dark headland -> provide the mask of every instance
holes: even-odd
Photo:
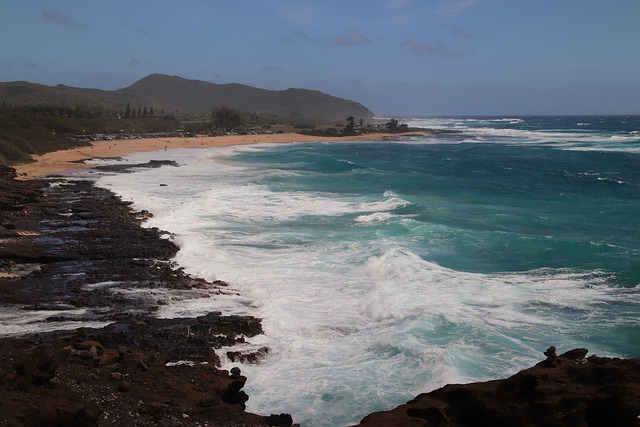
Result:
[[[209,282],[188,275],[170,261],[178,249],[160,230],[140,227],[150,213],[133,211],[129,204],[89,181],[69,180],[63,177],[33,180],[16,180],[13,168],[2,167],[0,181],[0,270],[0,306],[41,311],[51,331],[0,339],[0,426],[288,426],[295,422],[289,414],[254,414],[244,411],[248,397],[242,389],[246,380],[239,369],[221,370],[219,363],[222,350],[232,345],[240,350],[225,354],[231,361],[257,363],[270,352],[268,348],[242,348],[246,338],[262,333],[261,319],[217,312],[195,318],[157,319],[154,314],[160,306],[180,294],[193,298],[221,298],[232,290],[225,282]],[[556,348],[549,348],[536,365],[506,379],[463,385],[452,385],[418,396],[404,405],[365,417],[360,425],[369,426],[640,426],[640,360],[587,356],[587,349],[576,349],[556,354]],[[104,322],[102,327],[57,329],[56,324],[65,325],[86,321]],[[67,317],[55,314],[57,310],[83,309],[82,314]],[[125,292],[121,290],[152,289],[158,292]],[[176,366],[170,362],[191,361]]]

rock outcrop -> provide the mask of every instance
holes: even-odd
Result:
[[[41,340],[4,338],[0,342],[0,426],[103,426],[107,425],[130,426],[261,425],[268,425],[265,417],[245,412],[244,405],[248,397],[241,389],[245,382],[239,384],[235,374],[216,368],[214,363],[169,363],[176,359],[164,352],[147,350],[145,345],[133,345],[115,344],[117,337],[127,333],[110,331],[82,331],[78,330],[66,336],[48,337]]]
[[[528,426],[553,427],[640,426],[640,359],[622,359],[593,356],[585,357],[588,349],[575,349],[557,356],[555,346],[545,352],[547,359],[506,379],[462,385],[449,385],[429,393],[421,394],[414,399],[390,411],[372,414],[364,418],[359,425],[369,427],[408,426],[488,426],[499,427]]]

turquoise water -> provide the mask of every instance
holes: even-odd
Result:
[[[320,144],[273,148],[261,153],[244,153],[234,157],[234,161],[249,163],[255,168],[276,169],[293,173],[263,177],[259,182],[275,192],[323,192],[338,198],[352,198],[370,202],[394,198],[402,201],[393,209],[384,210],[384,215],[360,218],[361,212],[348,213],[334,219],[330,227],[340,231],[341,237],[354,233],[353,239],[394,239],[426,259],[448,268],[465,271],[489,273],[508,271],[521,271],[550,267],[556,268],[601,269],[617,274],[620,282],[629,285],[640,283],[638,260],[640,248],[640,172],[637,155],[625,153],[603,153],[591,151],[565,151],[544,147],[517,147],[484,143],[466,144],[446,143],[429,145],[378,142],[355,144]],[[329,228],[321,215],[307,215],[282,226],[317,225]],[[373,230],[356,226],[367,221],[380,222]]]
[[[453,130],[458,133],[414,136],[383,141],[255,146],[207,150],[181,150],[132,156],[136,160],[159,158],[176,160],[183,166],[103,177],[101,183],[156,215],[149,224],[173,232],[181,248],[176,260],[194,275],[231,282],[239,295],[218,301],[178,301],[162,310],[164,316],[189,315],[220,309],[262,317],[266,335],[252,341],[256,346],[268,345],[273,351],[261,365],[242,367],[248,378],[249,410],[263,413],[290,412],[304,426],[345,425],[359,421],[367,413],[390,408],[446,383],[484,380],[509,375],[542,359],[542,351],[554,344],[562,351],[583,346],[600,355],[637,357],[640,340],[640,261],[640,117],[530,117],[409,119],[410,125]]]

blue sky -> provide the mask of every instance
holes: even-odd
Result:
[[[380,116],[416,115],[640,114],[640,0],[328,0],[318,1],[296,0],[109,0],[1,0],[0,5],[0,82],[23,80],[50,85],[58,84],[111,90],[125,87],[154,72],[217,83],[237,83],[277,90],[293,87],[315,89],[362,103]]]

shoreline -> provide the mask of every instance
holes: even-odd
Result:
[[[246,339],[262,333],[261,319],[214,311],[195,317],[157,318],[157,310],[175,297],[217,299],[234,292],[226,282],[203,280],[184,273],[172,260],[179,248],[159,230],[140,226],[150,213],[136,210],[110,191],[96,187],[92,180],[69,180],[65,177],[16,180],[12,168],[4,167],[0,179],[0,271],[5,273],[0,279],[0,309],[4,326],[0,340],[0,425],[31,426],[54,425],[164,425],[201,426],[213,421],[216,425],[292,425],[291,417],[285,414],[266,416],[245,411],[248,395],[242,390],[247,379],[236,365],[231,371],[221,369],[221,358],[225,356],[234,364],[256,363],[269,349],[247,346]]]
[[[0,377],[8,379],[0,388],[0,407],[12,408],[0,417],[0,424],[21,420],[27,415],[67,423],[81,416],[84,425],[200,425],[291,426],[295,421],[289,414],[249,413],[244,405],[250,397],[241,390],[247,380],[236,366],[229,372],[215,363],[224,352],[239,364],[257,363],[270,352],[267,347],[229,352],[228,339],[240,345],[245,337],[261,333],[261,319],[218,312],[192,318],[159,319],[153,315],[159,306],[167,303],[171,292],[186,292],[206,298],[219,298],[231,291],[226,283],[210,283],[183,273],[170,259],[177,247],[165,247],[162,230],[138,229],[150,212],[134,212],[118,197],[81,180],[41,193],[39,189],[51,182],[72,179],[74,173],[96,167],[90,159],[123,157],[136,152],[158,151],[158,159],[164,149],[224,147],[238,145],[322,142],[377,141],[407,134],[373,134],[350,138],[324,138],[293,134],[274,135],[143,139],[94,142],[90,145],[34,156],[35,163],[14,166],[24,187],[14,199],[13,210],[5,212],[5,258],[42,264],[36,275],[25,271],[0,273],[0,295],[4,303],[52,314],[43,320],[51,325],[80,321],[79,317],[51,312],[84,305],[90,317],[110,323],[103,327],[84,327],[0,338]],[[452,384],[416,396],[407,403],[365,416],[357,425],[374,427],[412,425],[425,422],[436,425],[463,425],[479,419],[486,425],[550,425],[555,424],[632,425],[640,413],[639,360],[589,356],[586,349],[574,349],[561,354],[552,347],[543,352],[547,359],[510,377],[460,385]],[[155,282],[151,297],[124,302],[117,288],[144,288]],[[119,222],[98,224],[94,230],[75,230],[106,216],[134,222],[128,226]],[[128,262],[115,268],[111,263],[114,253],[122,255],[126,247]],[[177,365],[175,360],[196,360],[193,366]],[[74,277],[81,270],[86,276],[67,281],[70,271]],[[114,272],[129,283],[112,282]],[[67,241],[63,246],[54,242],[60,236]],[[96,201],[85,205],[94,196]]]
[[[329,142],[378,141],[391,137],[421,134],[425,132],[409,132],[407,133],[376,133],[345,137],[324,137],[305,135],[294,133],[254,135],[232,135],[211,137],[207,136],[201,137],[141,138],[143,139],[100,141],[96,141],[87,146],[78,147],[46,153],[42,155],[33,155],[33,163],[20,164],[11,166],[16,170],[19,179],[30,179],[59,174],[72,174],[74,169],[87,169],[96,166],[88,160],[103,158],[123,157],[134,153],[141,152],[188,148],[205,148],[260,144],[260,143],[283,144],[314,142]]]
[[[84,425],[204,425],[291,426],[294,420],[287,414],[258,415],[244,411],[247,395],[241,390],[247,380],[239,370],[226,371],[215,367],[216,360],[232,339],[241,344],[244,337],[261,331],[261,319],[212,312],[196,318],[156,319],[154,313],[167,291],[190,292],[212,299],[230,291],[225,283],[208,283],[185,274],[169,262],[175,248],[161,237],[162,231],[139,227],[148,212],[136,212],[114,195],[82,180],[44,192],[48,182],[64,181],[69,175],[42,181],[34,178],[94,165],[72,163],[93,157],[101,150],[111,157],[164,149],[163,138],[139,145],[144,140],[99,142],[92,146],[58,152],[56,158],[31,164],[35,173],[18,182],[6,181],[7,199],[4,222],[5,260],[42,264],[36,275],[25,271],[0,278],[1,302],[50,314],[44,321],[56,325],[81,319],[52,312],[85,306],[94,319],[110,323],[102,328],[82,328],[0,337],[0,377],[6,379],[0,387],[0,407],[9,408],[0,418],[0,423],[19,422],[27,416],[46,422],[68,423],[80,419]],[[417,396],[401,406],[365,416],[358,425],[376,427],[430,422],[436,425],[461,425],[480,419],[487,425],[548,425],[560,423],[604,425],[632,425],[640,412],[639,360],[587,356],[587,349],[576,349],[557,356],[553,346],[544,353],[547,359],[506,379],[460,385],[450,385]],[[326,141],[330,138],[284,140],[283,135],[272,135],[278,140],[242,141],[242,137],[211,138],[220,143],[206,146],[199,138],[175,138],[173,148],[211,147],[245,144]],[[159,293],[132,301],[122,300],[112,279],[115,272],[127,281],[126,287],[146,287],[155,282]],[[265,348],[232,355],[240,363],[255,363],[269,351]],[[112,263],[115,252],[121,257],[126,248],[128,261],[115,269]],[[197,360],[193,366],[171,365],[174,360]],[[118,222],[97,223],[92,230],[84,227],[107,217]],[[61,235],[67,244],[56,244]]]

